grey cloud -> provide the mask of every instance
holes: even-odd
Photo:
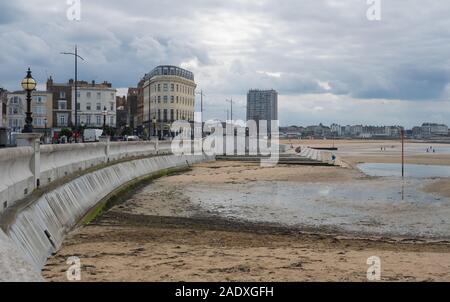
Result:
[[[0,40],[8,45],[0,49],[0,85],[15,90],[25,68],[32,65],[40,82],[44,82],[47,74],[53,74],[57,80],[65,81],[73,75],[71,58],[61,56],[58,52],[70,50],[76,43],[87,62],[80,64],[80,77],[89,80],[109,80],[117,87],[135,86],[140,77],[158,64],[182,65],[194,71],[199,86],[215,95],[244,95],[249,88],[275,88],[283,95],[326,94],[355,98],[361,101],[377,99],[415,101],[425,105],[430,101],[437,101],[449,95],[450,43],[450,4],[445,1],[428,1],[414,0],[382,1],[382,21],[370,23],[366,18],[367,1],[355,0],[286,0],[282,1],[268,0],[227,1],[193,0],[188,3],[178,0],[156,1],[82,0],[82,21],[70,23],[66,18],[66,1],[37,0],[35,9],[28,11],[29,1],[20,0],[4,4],[0,16]]]

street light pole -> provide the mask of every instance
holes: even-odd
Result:
[[[152,91],[150,83],[150,77],[148,80],[148,140],[150,140],[152,136],[152,114],[151,105],[150,105],[152,102]]]
[[[26,100],[27,102],[27,108],[26,117],[25,121],[26,123],[22,132],[25,133],[31,133],[33,132],[33,128],[32,121],[33,123],[31,108],[31,100],[32,102],[31,92],[36,88],[37,84],[33,77],[32,77],[30,68],[28,68],[27,74],[25,78],[23,79],[21,84],[23,89],[27,92]]]
[[[74,53],[68,52],[61,52],[61,54],[68,55],[73,55],[75,60],[75,79],[74,88],[75,106],[74,110],[75,116],[75,120],[74,122],[76,132],[78,129],[78,119],[77,121],[78,113],[77,105],[78,103],[77,89],[78,75],[78,62],[77,64],[78,58],[79,58],[84,61],[84,60],[85,59],[78,55],[77,46],[76,44],[75,47],[75,51]]]
[[[203,95],[203,90],[201,90],[200,93],[196,93],[199,94],[201,97],[200,105],[201,113],[201,133],[203,139],[203,133],[204,135],[203,128],[203,99],[204,93]]]
[[[47,133],[47,118],[45,118],[44,121],[45,125],[44,140],[44,144],[48,143],[47,142],[47,136],[48,138]]]
[[[404,167],[405,163],[404,152],[404,143],[405,133],[403,128],[400,129],[401,133],[401,137],[402,149],[402,179],[404,179],[405,171]]]
[[[106,122],[107,110],[106,106],[104,106],[103,117],[103,131],[106,132]],[[104,136],[106,136],[106,133],[104,133]]]
[[[231,121],[233,121],[233,100],[231,97],[231,100],[226,100],[226,102],[230,102],[231,106]]]

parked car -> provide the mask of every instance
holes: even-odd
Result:
[[[137,136],[126,136],[125,139],[127,141],[140,141],[140,138]]]

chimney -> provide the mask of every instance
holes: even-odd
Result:
[[[53,80],[51,75],[47,80],[47,84],[46,85],[47,87],[47,91],[51,90],[49,88],[53,86]]]
[[[95,80],[92,80],[92,86],[95,86]]]

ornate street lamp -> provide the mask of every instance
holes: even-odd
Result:
[[[45,125],[44,140],[45,145],[47,142],[47,125],[48,121],[46,117],[44,120]]]
[[[106,131],[106,118],[108,114],[108,112],[106,107],[105,105],[103,112],[102,111],[103,117],[103,129],[105,133]],[[106,133],[103,134],[106,136]]]
[[[24,128],[22,132],[25,133],[31,133],[33,132],[33,128],[32,121],[33,123],[31,108],[31,92],[36,89],[37,84],[33,77],[32,77],[30,68],[28,68],[27,75],[24,79],[23,79],[21,84],[23,89],[27,92],[27,98],[26,96],[27,104],[27,110],[26,115],[25,124]]]
[[[80,135],[82,139],[82,142],[84,142],[84,134],[85,122],[83,121],[81,121],[81,131]]]

